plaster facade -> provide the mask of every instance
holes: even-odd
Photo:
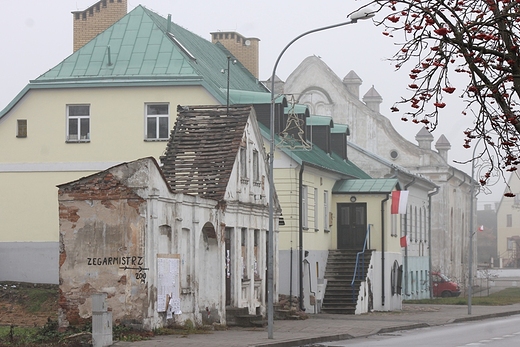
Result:
[[[467,279],[468,233],[469,219],[471,215],[470,206],[470,188],[471,178],[465,173],[450,166],[447,162],[449,144],[442,135],[436,143],[437,152],[430,147],[434,139],[431,134],[419,132],[417,136],[418,145],[412,143],[403,138],[392,126],[389,120],[378,111],[382,99],[373,86],[360,101],[359,87],[363,81],[352,71],[342,80],[320,59],[314,56],[306,59],[290,74],[280,93],[297,95],[297,103],[308,105],[311,114],[332,117],[335,123],[346,124],[351,128],[349,141],[357,146],[415,174],[426,177],[439,187],[439,192],[432,196],[431,205],[431,244],[432,270],[438,270],[462,282]],[[350,151],[348,157],[373,177],[387,177],[392,174],[391,168],[380,166],[374,167],[357,153]],[[423,193],[423,202],[427,201]]]
[[[245,307],[250,314],[266,314],[266,251],[268,216],[266,204],[246,202],[242,197],[225,205],[218,204],[215,200],[182,194],[173,194],[163,176],[160,168],[153,158],[145,158],[117,166],[59,187],[60,227],[60,328],[85,323],[91,316],[91,294],[101,292],[107,294],[107,304],[112,310],[114,323],[137,324],[148,330],[167,325],[169,318],[180,324],[189,319],[198,325],[215,323],[226,324],[226,306]],[[171,275],[176,285],[166,293],[161,286],[166,285],[162,277],[168,278],[168,270],[161,267],[161,259],[178,259],[177,268]],[[164,294],[179,301],[172,317],[168,318],[165,305],[168,301]],[[228,192],[236,192],[236,185],[232,182]],[[278,259],[275,254],[274,266],[277,270]]]

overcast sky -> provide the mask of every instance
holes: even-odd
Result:
[[[128,0],[128,12],[140,4],[166,17],[171,13],[173,22],[211,41],[210,32],[219,31],[235,31],[247,37],[260,38],[260,79],[265,80],[270,77],[274,63],[283,48],[295,37],[309,30],[346,21],[348,14],[367,1],[361,0],[324,0],[314,3],[293,0],[277,1],[227,0],[219,1],[197,0]],[[28,83],[59,63],[72,53],[72,11],[83,10],[96,3],[96,0],[54,0],[50,1],[34,0],[0,0],[0,109],[4,108]],[[374,26],[371,19],[354,24],[309,35],[299,40],[286,51],[279,63],[276,73],[283,81],[309,55],[318,55],[341,79],[352,69],[364,81],[359,93],[362,97],[373,84],[383,99],[380,112],[389,118],[396,129],[411,142],[416,143],[414,137],[421,127],[400,121],[401,115],[388,111],[394,102],[406,93],[405,88],[409,81],[407,69],[397,72],[388,60],[397,49],[392,39],[382,35],[382,29]],[[461,116],[462,103],[452,102],[445,109],[440,127],[433,133],[436,142],[442,133],[448,138],[452,147],[449,156],[450,164],[471,174],[471,167],[454,164],[453,160],[463,161],[469,159],[473,151],[462,149],[463,139],[462,131],[471,125],[471,118]],[[497,193],[479,200],[500,200],[504,186],[500,186]]]

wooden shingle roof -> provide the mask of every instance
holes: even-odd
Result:
[[[162,168],[167,181],[174,193],[181,193],[201,196],[219,201],[223,199],[241,142],[247,122],[252,111],[252,106],[229,107],[229,115],[226,106],[191,106],[187,107],[179,106],[177,120],[169,140],[165,153],[161,158]]]

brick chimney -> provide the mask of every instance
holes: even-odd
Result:
[[[102,0],[83,11],[73,11],[73,51],[76,51],[127,14],[127,0]]]
[[[240,61],[240,63],[250,71],[252,75],[259,79],[259,39],[255,38],[247,38],[235,32],[213,32],[211,34],[213,43],[219,42]]]

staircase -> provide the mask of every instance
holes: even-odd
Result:
[[[267,323],[264,318],[260,315],[256,314],[254,315],[248,314],[248,308],[226,307],[226,316],[227,326],[250,327],[266,327]]]
[[[352,290],[351,284],[353,279],[356,262],[356,256],[359,250],[329,250],[325,276],[327,283],[323,300],[321,311],[325,313],[342,314],[355,314],[359,290],[361,282],[365,280],[370,260],[373,251],[369,250],[365,251],[364,267],[365,265],[364,273],[361,267],[361,261],[357,272],[358,278],[354,283],[354,290]],[[365,274],[365,278],[361,279],[363,273]]]

